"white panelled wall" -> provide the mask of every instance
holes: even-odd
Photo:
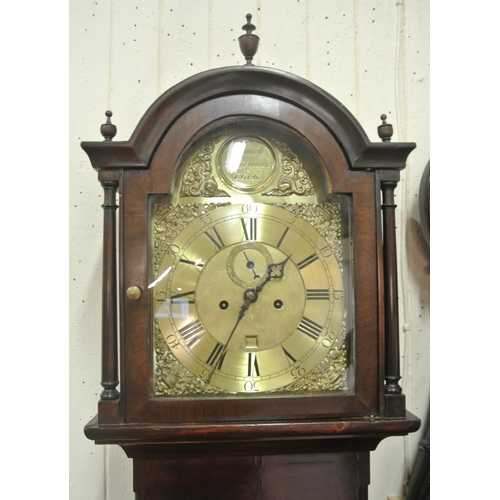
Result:
[[[254,64],[281,69],[304,77],[323,88],[346,106],[357,118],[372,141],[378,141],[377,130],[383,112],[394,127],[393,141],[416,142],[418,147],[410,156],[397,191],[400,279],[400,319],[403,386],[409,410],[423,420],[422,429],[411,436],[385,439],[372,455],[370,500],[386,500],[388,495],[404,495],[406,482],[415,462],[419,442],[429,421],[429,255],[419,227],[418,196],[421,176],[430,157],[429,118],[429,0],[70,0],[70,496],[71,500],[133,500],[132,463],[119,447],[95,445],[84,437],[83,426],[95,415],[100,391],[100,299],[102,244],[102,190],[97,177],[80,145],[81,141],[103,140],[98,129],[105,119],[104,111],[111,108],[118,133],[115,140],[127,140],[145,111],[155,99],[173,85],[194,74],[208,69],[245,63],[237,43],[247,13],[252,13],[261,43]]]

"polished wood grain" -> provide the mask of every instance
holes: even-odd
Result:
[[[311,453],[289,456],[274,455],[238,457],[222,457],[208,461],[197,457],[177,459],[154,459],[134,460],[134,487],[137,499],[146,500],[202,500],[206,499],[229,500],[302,500],[306,499],[323,500],[367,500],[369,477],[369,457],[367,452],[361,453],[348,452],[341,454],[320,455]]]

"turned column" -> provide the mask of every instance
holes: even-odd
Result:
[[[103,267],[102,310],[102,367],[101,384],[104,389],[100,395],[99,408],[99,423],[110,423],[118,421],[118,401],[121,395],[117,389],[119,383],[118,372],[118,331],[117,312],[118,308],[117,269],[116,214],[117,205],[116,200],[117,190],[119,185],[118,178],[118,172],[101,168],[99,172],[99,180],[104,190],[103,217]],[[106,111],[107,122],[101,126],[101,132],[106,141],[111,141],[116,133],[116,126],[109,121],[113,113]]]
[[[405,401],[399,381],[401,379],[400,370],[399,321],[397,270],[396,225],[395,212],[396,206],[394,196],[394,191],[400,179],[400,171],[395,169],[388,169],[379,171],[380,186],[382,193],[382,201],[383,247],[384,281],[385,370],[386,416],[403,416],[405,412]],[[392,125],[386,123],[386,115],[381,115],[382,123],[378,128],[378,132],[383,142],[390,142],[393,132]]]

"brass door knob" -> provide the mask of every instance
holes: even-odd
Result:
[[[137,300],[141,297],[142,293],[142,291],[139,287],[135,286],[132,286],[127,289],[126,294],[128,299],[133,300]]]

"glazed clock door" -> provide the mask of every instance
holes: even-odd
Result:
[[[262,97],[252,103],[253,113],[243,113],[247,99],[243,96],[221,97],[216,116],[213,103],[202,104],[182,116],[160,144],[148,172],[128,183],[125,172],[126,192],[140,191],[148,195],[123,199],[127,214],[127,204],[143,207],[150,224],[142,242],[134,235],[137,248],[127,247],[125,251],[143,254],[147,275],[148,327],[139,331],[125,321],[126,339],[147,335],[151,351],[138,373],[127,374],[129,418],[217,420],[221,412],[236,421],[245,418],[265,419],[280,416],[366,415],[375,413],[380,379],[375,367],[378,354],[376,323],[367,327],[355,307],[356,301],[371,295],[376,312],[377,269],[369,270],[360,280],[356,275],[356,252],[377,252],[374,234],[357,240],[351,230],[364,204],[376,211],[372,174],[365,175],[372,183],[349,185],[351,173],[337,141],[321,123],[290,105]],[[360,340],[365,343],[365,349],[355,350]],[[140,307],[128,301],[126,309]],[[124,277],[128,273],[125,254]]]

